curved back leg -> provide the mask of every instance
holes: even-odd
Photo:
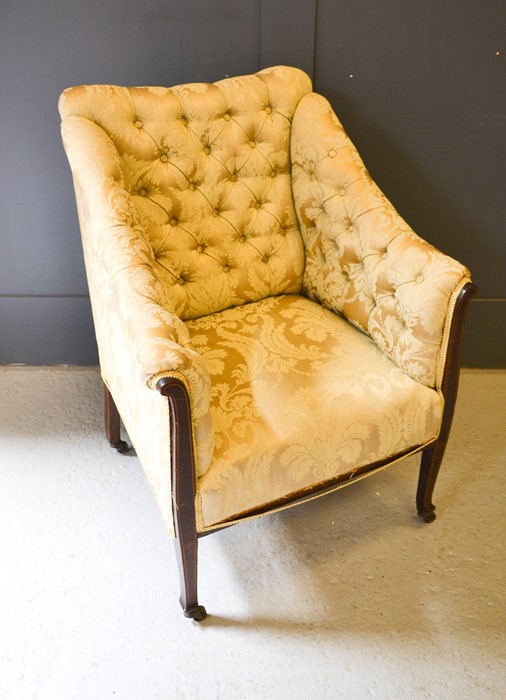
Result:
[[[433,492],[446,447],[452,422],[457,394],[460,368],[460,363],[463,333],[465,318],[469,302],[477,291],[477,287],[471,283],[467,283],[462,289],[456,302],[449,338],[447,359],[442,382],[442,392],[445,400],[445,404],[440,433],[436,441],[423,450],[416,498],[418,515],[429,523],[435,520],[435,507],[432,502]]]
[[[104,382],[104,407],[105,429],[107,439],[111,447],[115,448],[118,452],[123,454],[128,452],[130,449],[129,445],[120,438],[120,416],[112,396],[108,388]]]

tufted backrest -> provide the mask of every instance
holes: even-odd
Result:
[[[123,257],[109,246],[97,244],[96,249],[108,251],[106,263],[113,275],[127,265],[149,265],[166,290],[173,311],[182,319],[196,317],[275,294],[300,292],[304,267],[304,251],[292,197],[289,149],[291,123],[298,101],[312,89],[309,79],[301,70],[279,66],[253,75],[227,79],[214,84],[191,84],[170,88],[93,85],[70,88],[61,97],[59,107],[63,122],[64,139],[75,127],[86,138],[97,198],[108,212],[109,228],[102,226],[100,235],[106,237],[121,227],[130,227]],[[71,135],[65,140],[76,180],[82,179],[86,164],[72,158]]]

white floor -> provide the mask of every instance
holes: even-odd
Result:
[[[172,547],[136,458],[116,454],[102,438],[101,385],[97,369],[0,367],[0,700],[159,700],[366,698],[445,698],[457,700],[506,697],[505,514],[506,472],[506,372],[464,371],[454,427],[436,492],[437,520],[429,526],[418,522],[414,508],[418,458],[411,458],[393,468],[318,501],[224,531],[200,541],[200,597],[211,616],[201,626],[183,618],[179,607],[177,574]]]

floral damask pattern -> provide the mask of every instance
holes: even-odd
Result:
[[[360,466],[390,457],[406,449],[428,442],[437,436],[442,413],[442,401],[438,393],[411,378],[381,352],[372,340],[336,314],[305,298],[293,295],[283,295],[186,322],[192,343],[206,364],[211,380],[211,415],[214,431],[215,449],[211,466],[199,480],[198,486],[203,528],[273,500],[352,471]]]
[[[325,99],[311,93],[310,79],[300,70],[281,66],[217,83],[162,87],[82,86],[65,91],[60,100],[63,139],[73,174],[102,373],[118,407],[168,527],[173,535],[168,402],[153,389],[162,376],[179,376],[190,392],[196,459],[199,529],[205,529],[257,506],[433,439],[439,430],[442,409],[439,389],[454,298],[466,280],[467,270],[414,235],[371,180],[361,160]]]
[[[469,271],[462,265],[425,242],[414,233],[371,179],[361,159],[326,99],[312,92],[301,99],[294,117],[291,142],[293,191],[306,253],[304,291],[309,297],[342,314],[359,328],[368,333],[382,350],[414,378],[428,386],[436,387],[436,376],[445,323],[453,293],[469,280]]]

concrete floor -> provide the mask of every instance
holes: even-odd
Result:
[[[506,697],[505,523],[506,463],[506,371],[463,371],[453,432],[436,492],[437,519],[431,526],[420,523],[413,512],[418,460],[413,457],[386,471],[323,499],[212,535],[200,543],[200,596],[211,616],[200,626],[183,618],[179,607],[177,573],[171,545],[136,457],[120,456],[102,438],[101,385],[97,369],[4,367],[0,369],[0,700],[165,700],[363,698],[445,698],[457,700]]]

